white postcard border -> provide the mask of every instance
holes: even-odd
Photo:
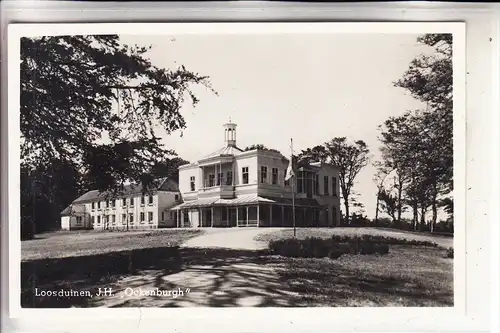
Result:
[[[475,329],[474,318],[468,316],[472,310],[466,302],[467,289],[465,254],[471,244],[467,241],[477,235],[471,234],[466,235],[466,207],[470,204],[465,196],[466,180],[466,137],[465,124],[466,120],[465,79],[465,24],[461,23],[403,23],[174,23],[164,24],[160,23],[66,24],[9,25],[8,74],[9,92],[8,96],[9,152],[8,170],[9,208],[9,294],[10,316],[17,319],[19,326],[27,328],[50,326],[68,327],[73,331],[88,330],[88,323],[94,323],[104,329],[127,331],[139,326],[145,330],[168,324],[170,328],[185,331],[296,331],[347,330],[372,331],[381,329],[385,331],[400,330],[402,326],[415,331],[427,330],[430,325],[436,330]],[[455,210],[455,257],[454,262],[455,308],[307,308],[300,309],[280,308],[230,308],[220,309],[208,308],[169,309],[137,308],[104,309],[100,308],[80,309],[20,309],[20,248],[19,218],[20,214],[19,125],[20,36],[75,34],[139,34],[143,35],[174,34],[227,34],[229,30],[231,34],[352,33],[453,33],[454,109],[455,207],[460,208]],[[87,324],[83,327],[74,324],[74,320],[84,320]]]

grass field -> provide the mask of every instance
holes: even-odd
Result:
[[[436,243],[441,247],[390,245],[388,255],[344,255],[337,259],[299,258],[287,258],[268,254],[264,251],[240,251],[225,249],[181,249],[182,262],[175,261],[175,253],[167,247],[178,245],[189,238],[218,230],[173,229],[137,232],[60,232],[40,235],[39,239],[22,242],[22,285],[24,305],[29,307],[146,306],[158,307],[197,306],[239,306],[244,299],[260,299],[259,306],[453,306],[453,259],[446,258],[446,248],[452,246],[453,238],[415,234],[397,231],[367,228],[297,229],[297,238],[314,237],[329,238],[332,234],[353,235],[369,234],[429,241]],[[32,276],[36,276],[37,286],[49,290],[62,287],[85,290],[110,287],[118,291],[137,284],[143,288],[164,288],[189,287],[192,291],[189,297],[177,300],[147,297],[136,300],[116,298],[116,304],[106,298],[80,299],[37,299],[33,304],[32,289]],[[293,237],[293,229],[263,229],[263,233],[255,238],[266,243],[271,240]]]
[[[309,237],[330,238],[333,234],[344,235],[375,235],[413,240],[428,241],[438,244],[438,247],[390,245],[390,252],[386,255],[345,255],[336,260],[308,258],[281,258],[281,263],[273,265],[282,282],[290,291],[298,293],[302,300],[298,303],[311,306],[453,306],[453,259],[446,258],[446,249],[453,246],[453,238],[382,229],[365,228],[304,229],[298,228],[296,237],[302,239]],[[275,231],[257,236],[256,240],[266,242],[293,237],[293,229]]]
[[[438,248],[424,247],[391,246],[390,253],[384,256],[374,255],[345,255],[336,260],[307,258],[283,258],[283,263],[275,267],[280,277],[280,281],[292,291],[297,292],[302,300],[300,303],[309,306],[339,306],[343,307],[370,306],[453,306],[453,260],[446,258],[446,251]]]
[[[79,256],[86,256],[90,255],[132,250],[172,246],[178,245],[189,238],[200,235],[204,231],[193,229],[194,230],[178,229],[161,229],[163,230],[149,231],[109,232],[102,231],[58,232],[38,235],[36,239],[21,242],[21,256],[23,261],[30,260],[53,258],[61,258]]]

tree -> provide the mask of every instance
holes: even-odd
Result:
[[[328,159],[329,156],[326,147],[323,145],[319,145],[312,148],[307,148],[306,150],[302,150],[299,154],[299,160],[304,163],[316,162],[320,162],[325,163]]]
[[[453,82],[452,49],[453,42],[451,34],[427,34],[418,38],[418,42],[434,47],[435,51],[431,56],[422,55],[413,60],[401,79],[395,82],[395,86],[405,88],[417,99],[427,104],[427,108],[421,118],[422,131],[420,133],[423,143],[427,145],[427,166],[431,179],[431,203],[433,214],[431,225],[431,232],[437,220],[438,198],[439,194],[446,194],[453,190]]]
[[[281,153],[281,152],[275,149],[269,148],[262,144],[256,144],[249,146],[245,147],[244,151],[248,151],[257,149],[258,150],[266,151],[270,151],[278,153],[282,154]]]
[[[155,178],[166,177],[178,183],[179,181],[179,167],[186,164],[189,164],[189,162],[179,157],[174,157],[172,158],[166,158],[153,166],[151,173]]]
[[[419,134],[420,128],[417,121],[415,112],[408,112],[400,117],[391,117],[387,120],[379,128],[381,132],[380,140],[382,144],[380,149],[382,156],[384,167],[394,169],[397,176],[396,186],[398,202],[401,211],[404,203],[409,204],[414,211],[414,223],[416,223],[416,217],[418,213],[415,205],[418,187],[416,183],[419,170],[416,166],[420,160],[416,157],[421,155],[419,145],[420,136]],[[396,221],[400,221],[400,212],[398,208],[398,216]],[[403,200],[403,193],[408,196]]]
[[[349,201],[355,179],[363,167],[367,165],[369,161],[369,150],[365,142],[361,140],[356,141],[353,143],[348,142],[345,137],[339,137],[333,139],[325,144],[326,151],[328,155],[328,161],[339,168],[340,179],[339,179],[345,210],[346,223],[349,223]]]
[[[60,227],[60,212],[70,204],[72,200],[80,194],[85,187],[75,164],[67,161],[54,160],[45,166],[39,166],[36,170],[31,170],[25,167],[21,167],[21,231],[22,239],[27,239],[32,238],[35,233],[56,229]]]
[[[380,202],[382,210],[390,216],[392,220],[392,223],[395,224],[397,220],[396,214],[397,210],[397,198],[390,193],[390,192],[383,189],[380,194]]]
[[[376,161],[372,164],[376,169],[377,170],[373,178],[373,180],[376,185],[377,188],[376,203],[375,221],[375,225],[378,225],[379,209],[380,205],[380,201],[382,193],[384,190],[384,185],[385,181],[388,176],[392,171],[391,169],[386,167],[380,162]]]
[[[93,35],[75,36],[48,36],[33,38],[21,38],[21,101],[22,165],[30,170],[34,170],[55,160],[73,162],[79,170],[94,187],[102,191],[122,187],[126,180],[139,181],[147,188],[152,180],[146,176],[153,166],[160,161],[158,157],[171,154],[160,143],[155,131],[155,126],[160,126],[168,133],[186,128],[186,122],[180,111],[187,96],[195,106],[198,101],[192,90],[192,84],[199,84],[211,89],[208,77],[199,75],[188,70],[184,66],[171,70],[155,67],[147,57],[147,52],[151,47],[128,46],[121,44],[117,35]]]

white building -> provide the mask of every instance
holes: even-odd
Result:
[[[287,158],[275,151],[257,150],[244,151],[236,146],[236,124],[230,122],[224,125],[225,137],[225,145],[220,149],[191,164],[184,165],[179,168],[179,187],[183,203],[171,209],[177,212],[176,226],[181,227],[262,226],[292,226],[292,185],[284,180],[288,162]],[[340,224],[339,169],[331,165],[317,162],[295,171],[296,177],[295,213],[297,226],[334,226]]]
[[[150,190],[147,195],[143,195],[142,185],[127,185],[119,195],[112,195],[94,190],[86,193],[73,201],[71,205],[61,212],[61,226],[63,230],[86,229],[119,229],[123,230],[138,229],[154,229],[160,227],[175,226],[175,216],[169,209],[181,202],[180,195],[177,182],[167,179],[160,179],[156,187]]]

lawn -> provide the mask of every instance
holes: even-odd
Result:
[[[33,307],[142,306],[241,306],[250,300],[258,306],[453,306],[453,259],[446,258],[446,248],[452,245],[453,239],[371,228],[297,229],[297,237],[302,238],[313,236],[327,238],[334,234],[352,235],[369,234],[437,242],[441,247],[398,245],[389,245],[389,253],[385,255],[360,255],[346,254],[337,259],[320,258],[287,258],[270,254],[266,251],[242,251],[218,249],[176,249],[170,247],[205,232],[201,230],[169,229],[150,232],[62,232],[40,235],[45,238],[22,242],[22,294],[23,306]],[[155,297],[143,297],[139,299],[122,299],[120,294],[114,299],[74,299],[43,299],[33,298],[32,289],[34,282],[41,288],[49,290],[63,287],[78,290],[94,290],[99,287],[111,287],[118,292],[135,285],[145,289],[152,288],[173,289],[179,287],[191,288],[190,296],[174,300]],[[293,229],[277,230],[263,229],[264,233],[256,238],[263,241],[293,237]]]
[[[367,228],[338,227],[334,228],[296,228],[297,233],[296,237],[302,239],[309,237],[330,238],[333,234],[342,235],[369,235],[390,237],[399,238],[404,238],[409,240],[428,241],[438,244],[438,246],[445,248],[453,247],[453,238],[451,237],[436,236],[427,234],[419,234],[411,232],[379,228]],[[290,228],[261,234],[254,239],[258,241],[268,242],[274,240],[284,239],[293,237],[293,229]]]
[[[301,299],[298,303],[309,306],[453,306],[453,259],[447,258],[446,248],[453,247],[453,238],[384,229],[366,228],[298,228],[296,237],[300,239],[308,237],[330,238],[333,234],[350,236],[373,235],[422,241],[428,241],[438,244],[439,247],[399,245],[390,245],[389,255],[344,255],[337,259],[299,258],[290,258],[278,257],[279,261],[273,265],[284,288],[298,294]],[[271,231],[257,236],[256,240],[266,242],[293,237],[293,229]]]
[[[79,256],[84,256],[131,250],[165,247],[178,245],[188,239],[195,236],[201,235],[202,230],[170,229],[161,229],[153,231],[139,231],[119,232],[97,231],[73,232],[60,232],[38,235],[36,239],[21,242],[21,253],[22,261],[53,258],[61,258]]]
[[[453,306],[453,260],[446,258],[446,250],[437,248],[429,247],[391,246],[389,254],[383,256],[377,255],[345,255],[336,260],[326,259],[282,258],[282,263],[274,266],[282,282],[290,291],[297,292],[302,300],[300,303],[309,306],[340,306],[344,307],[365,306]]]

